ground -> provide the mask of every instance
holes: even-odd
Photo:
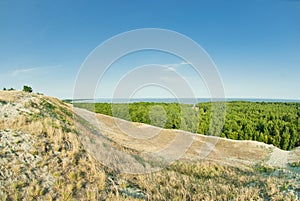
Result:
[[[299,178],[299,170],[300,148],[287,152],[266,144],[249,141],[237,141],[205,136],[176,130],[167,130],[143,124],[129,122],[75,108],[55,98],[29,93],[14,91],[0,91],[0,200],[298,200],[300,192]]]

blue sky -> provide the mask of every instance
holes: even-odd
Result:
[[[30,85],[36,91],[61,98],[72,98],[75,80],[81,65],[90,52],[100,44],[117,34],[134,29],[147,28],[156,28],[169,29],[183,34],[195,41],[204,48],[216,64],[223,81],[226,97],[247,98],[273,98],[300,99],[300,1],[292,0],[256,0],[242,1],[238,0],[228,1],[215,0],[183,1],[142,1],[138,0],[120,1],[28,1],[0,0],[0,87],[14,88],[21,89],[24,84]],[[124,58],[112,66],[111,71],[103,79],[99,86],[98,96],[108,97],[112,95],[113,87],[120,76],[117,72],[125,72],[137,66],[149,63],[172,64],[176,67],[183,62],[178,58],[155,52],[147,52],[130,57]],[[189,81],[195,90],[196,96],[203,97],[209,95],[205,87],[198,78],[192,76],[192,70],[186,67],[177,69],[182,76],[190,77]],[[159,89],[149,88],[137,93],[142,96],[164,97],[164,93]]]

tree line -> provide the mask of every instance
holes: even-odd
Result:
[[[225,122],[221,114],[219,119],[218,114],[213,112],[216,103],[206,102],[195,105],[174,103],[158,103],[142,102],[126,104],[96,103],[76,103],[76,106],[88,109],[95,112],[116,117],[135,122],[139,122],[170,129],[178,129],[208,135],[214,135],[237,140],[253,140],[271,144],[285,150],[290,150],[300,145],[300,103],[276,103],[237,101],[225,102],[218,110],[226,111]]]
[[[32,87],[25,85],[24,84],[23,89],[22,91],[32,93],[30,92],[34,92],[33,91]],[[14,87],[9,88],[3,87],[3,91],[14,91],[17,89],[12,88]]]

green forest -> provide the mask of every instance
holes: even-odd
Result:
[[[280,103],[236,101],[222,103],[212,102],[198,103],[197,105],[173,103],[158,103],[142,102],[126,104],[96,103],[73,103],[78,107],[85,108],[91,111],[120,118],[131,121],[144,123],[169,129],[178,129],[208,135],[214,135],[237,140],[253,140],[271,144],[285,150],[290,150],[300,145],[300,103]],[[225,116],[219,114],[220,110]]]

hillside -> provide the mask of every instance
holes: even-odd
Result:
[[[226,138],[237,140],[252,140],[272,144],[277,147],[284,150],[292,150],[300,145],[300,103],[294,102],[259,102],[237,101],[215,102],[203,102],[195,105],[187,104],[157,102],[135,102],[127,104],[125,103],[79,103],[75,101],[73,105],[98,113],[120,118],[125,120],[129,120],[135,122],[144,123],[168,129],[178,129],[195,133],[210,135],[217,135]],[[213,115],[217,118],[212,119]],[[212,120],[215,122],[211,125]]]
[[[78,133],[73,125],[73,118],[72,111],[60,101],[54,98],[21,92],[0,92],[0,135],[1,139],[0,143],[1,151],[0,167],[1,171],[0,180],[0,196],[2,200],[18,200],[23,199],[27,200],[39,198],[41,200],[68,200],[71,198],[91,198],[97,196],[102,196],[106,186],[106,175],[104,170],[83,148],[78,138]]]
[[[0,91],[0,194],[1,200],[131,200],[269,200],[298,200],[300,192],[299,173],[300,148],[289,151],[283,151],[273,146],[251,141],[237,141],[199,135],[181,131],[164,129],[139,123],[134,123],[94,113],[68,105],[55,98],[28,93],[13,91]],[[172,144],[169,149],[163,149],[167,144]],[[159,133],[152,137],[153,132]]]

